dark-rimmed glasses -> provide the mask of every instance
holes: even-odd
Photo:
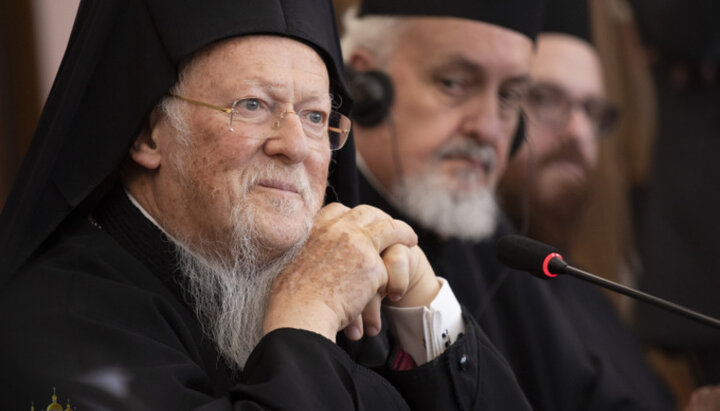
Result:
[[[524,110],[530,120],[544,126],[555,128],[562,128],[567,125],[574,108],[579,107],[587,116],[598,137],[604,137],[612,131],[619,118],[620,113],[618,108],[613,104],[602,98],[590,98],[580,101],[574,100],[561,88],[555,85],[542,83],[531,86],[528,91],[523,106]]]

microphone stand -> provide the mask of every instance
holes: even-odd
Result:
[[[625,286],[611,281],[571,266],[561,259],[556,257],[551,260],[548,265],[549,270],[553,273],[568,274],[577,278],[591,282],[595,284],[612,290],[630,297],[636,298],[643,301],[661,308],[675,313],[704,324],[720,329],[720,320],[714,318],[697,312],[646,293]]]

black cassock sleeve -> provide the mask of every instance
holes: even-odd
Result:
[[[393,372],[384,367],[385,377],[359,364],[341,348],[318,334],[294,329],[280,329],[266,335],[252,353],[241,375],[231,376],[215,353],[207,354],[212,345],[202,334],[195,317],[172,291],[143,264],[98,230],[81,223],[52,244],[0,290],[0,397],[7,409],[28,409],[32,401],[41,408],[49,402],[53,386],[57,388],[59,400],[64,405],[68,398],[79,410],[229,410],[233,409],[350,410],[408,409],[407,400],[414,409],[524,409],[513,405],[525,401],[521,393],[513,391],[516,384],[506,365],[472,321],[465,336],[457,341],[446,353],[430,363],[411,371]],[[506,397],[512,401],[503,404],[500,399]]]
[[[427,364],[410,371],[395,372],[385,369],[385,377],[358,364],[339,346],[315,333],[293,329],[278,329],[265,336],[252,353],[242,373],[226,392],[218,393],[203,366],[199,350],[181,315],[161,299],[128,286],[61,272],[45,270],[39,278],[30,272],[18,286],[5,289],[0,318],[6,331],[0,343],[1,378],[0,398],[13,409],[27,408],[33,400],[37,405],[48,401],[52,387],[57,387],[62,403],[67,397],[82,410],[248,410],[271,409],[294,410],[396,410],[415,409],[442,409],[523,410],[525,401],[503,359],[487,344],[481,331],[471,322],[466,333],[444,354]],[[29,289],[34,289],[41,301],[34,305]]]
[[[374,372],[353,362],[343,350],[326,338],[311,332],[292,329],[280,329],[270,333],[263,338],[250,357],[243,372],[241,384],[235,387],[231,396],[248,400],[256,400],[271,409],[300,409],[315,410],[364,409],[368,410],[385,409],[407,409],[407,406],[393,386],[387,381]]]
[[[207,372],[208,365],[224,368],[220,359],[205,361],[191,329],[184,317],[162,298],[127,285],[60,270],[40,270],[25,274],[20,282],[3,289],[0,295],[0,323],[4,329],[0,342],[0,396],[9,409],[28,409],[32,401],[44,409],[53,387],[57,388],[59,399],[63,406],[68,398],[80,410],[254,410],[258,409],[313,410],[387,409],[404,410],[409,409],[402,397],[390,383],[374,372],[358,365],[338,346],[318,334],[294,329],[275,330],[264,337],[253,352],[241,375],[228,377],[224,380]]]
[[[428,363],[410,370],[400,371],[393,370],[393,365],[398,351],[384,329],[379,337],[365,338],[358,342],[351,342],[339,336],[339,342],[357,361],[370,367],[382,375],[398,389],[413,410],[530,410],[531,408],[519,385],[511,368],[505,359],[492,344],[487,336],[470,314],[464,308],[463,315],[467,329],[444,353]]]

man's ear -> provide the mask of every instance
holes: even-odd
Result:
[[[130,156],[135,163],[149,170],[155,170],[161,166],[162,155],[158,145],[158,138],[161,128],[158,123],[161,116],[156,108],[151,113],[142,128],[136,139],[133,143],[129,151]]]
[[[375,56],[369,51],[363,48],[358,48],[353,51],[348,60],[348,65],[358,72],[363,72],[375,69],[377,69],[377,66]]]

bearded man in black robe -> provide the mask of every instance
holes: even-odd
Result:
[[[671,409],[671,401],[646,367],[636,346],[619,347],[632,339],[607,319],[617,322],[610,311],[594,317],[594,308],[568,294],[562,300],[551,290],[552,285],[502,267],[495,257],[494,238],[514,231],[495,204],[494,191],[511,153],[522,142],[514,134],[518,126],[521,104],[530,81],[533,40],[541,21],[532,30],[526,23],[534,2],[508,2],[501,7],[495,2],[444,1],[441,8],[434,2],[417,1],[399,8],[383,1],[365,0],[356,18],[351,14],[346,18],[343,48],[346,62],[358,71],[350,87],[360,87],[355,96],[373,96],[368,77],[384,77],[394,92],[387,111],[375,117],[358,109],[355,132],[361,178],[361,200],[411,223],[435,271],[449,281],[462,304],[468,307],[495,345],[509,361],[534,410],[650,410]],[[587,8],[580,1],[548,2],[547,15],[560,11],[567,22],[587,21]]]
[[[409,409],[457,408],[462,409],[528,409],[528,405],[507,364],[469,316],[464,316],[449,286],[434,275],[410,227],[370,206],[321,205],[329,181],[333,194],[350,205],[355,205],[354,150],[348,139],[350,98],[344,85],[332,7],[330,1],[225,1],[208,3],[153,0],[83,0],[65,56],[30,151],[1,217],[0,254],[0,321],[5,332],[0,343],[0,396],[7,407],[16,410],[44,397],[53,386],[81,409]],[[339,330],[350,340],[381,334],[380,309],[385,298],[394,338],[381,335],[389,344],[378,374],[357,364],[335,342]],[[438,323],[453,330],[454,343],[433,348],[414,369],[402,364],[414,335],[436,332],[432,324],[408,330],[406,316],[438,304]]]

